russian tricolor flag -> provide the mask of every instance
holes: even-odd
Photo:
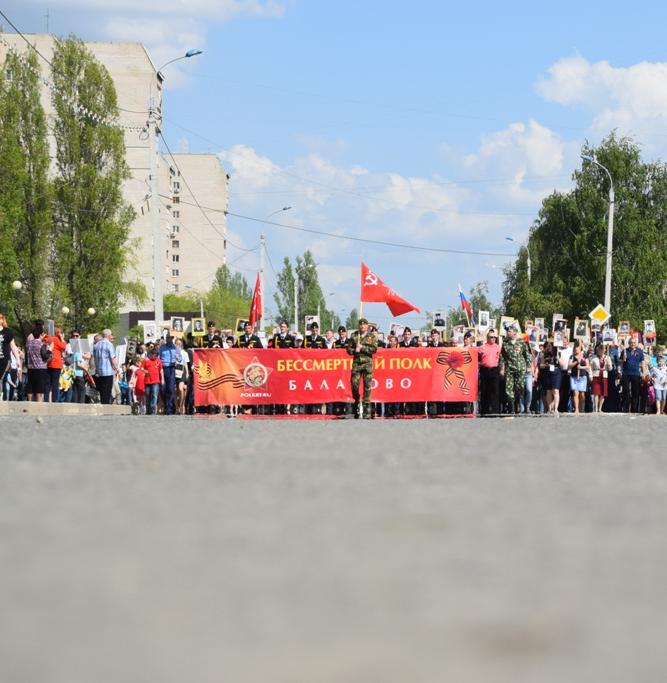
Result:
[[[463,292],[460,284],[458,285],[461,305],[462,310],[464,310],[468,319],[470,325],[476,325],[475,321],[472,308],[469,302],[465,296]]]

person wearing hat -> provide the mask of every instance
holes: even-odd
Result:
[[[411,327],[407,326],[403,330],[402,335],[398,343],[398,348],[403,349],[415,349],[418,345],[418,341],[416,337],[413,337]],[[409,402],[400,403],[400,415],[412,415],[419,414],[421,408],[423,413],[424,403]]]
[[[440,331],[434,327],[430,330],[430,334],[426,344],[428,348],[441,348],[446,346],[445,342],[442,341]],[[432,417],[444,414],[445,410],[445,406],[444,402],[438,401],[432,401],[427,404],[427,416]]]
[[[207,330],[208,328],[208,334],[204,339],[203,343],[206,348],[217,348],[222,346],[222,339],[219,334],[216,333],[215,322],[209,320]]]
[[[305,337],[304,342],[304,348],[309,348],[322,349],[326,348],[325,341],[323,337],[319,335],[319,324],[315,321],[313,321],[310,326],[310,333]]]
[[[363,378],[364,389],[363,398],[363,419],[372,419],[371,408],[371,386],[373,371],[373,356],[377,350],[377,338],[369,329],[368,319],[360,318],[358,331],[354,332],[350,338],[347,348],[347,353],[353,357],[351,375],[351,386],[354,403],[354,418],[359,419],[360,395],[360,384]]]
[[[244,334],[238,337],[238,338],[234,344],[234,348],[262,348],[261,341],[257,335],[253,334],[253,325],[247,320],[244,325]]]
[[[526,370],[532,366],[532,354],[527,344],[518,338],[518,331],[515,326],[510,326],[507,331],[506,338],[501,350],[499,364],[499,371],[500,377],[505,379],[505,397],[508,411],[512,413],[519,412],[520,405],[524,395]]]
[[[347,349],[348,340],[347,331],[345,326],[342,325],[338,327],[338,336],[334,343],[334,348],[339,349]]]
[[[269,342],[269,347],[275,349],[291,349],[295,347],[295,339],[289,332],[289,325],[286,320],[282,320],[279,325],[279,330],[274,334],[270,343]],[[281,415],[287,414],[287,404],[274,404],[271,409],[274,414]]]
[[[272,340],[272,348],[277,349],[281,349],[294,348],[294,337],[289,334],[289,326],[286,320],[280,321],[279,331],[274,334]]]

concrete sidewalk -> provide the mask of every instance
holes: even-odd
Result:
[[[29,402],[25,401],[0,401],[0,416],[25,416],[29,417],[46,416],[111,416],[132,415],[131,406],[125,405],[113,405],[91,404]]]

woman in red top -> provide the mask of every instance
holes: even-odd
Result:
[[[44,400],[54,402],[58,402],[60,395],[59,382],[60,376],[63,366],[63,354],[66,349],[66,344],[62,330],[59,326],[54,327],[54,336],[46,336],[43,341],[48,345],[52,352],[52,358],[47,364],[47,369],[48,377]]]

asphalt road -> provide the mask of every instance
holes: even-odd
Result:
[[[0,679],[4,683],[421,683],[432,682],[517,683],[663,683],[667,674],[667,418],[589,417],[501,420],[289,422],[175,418],[2,418],[0,422]]]

